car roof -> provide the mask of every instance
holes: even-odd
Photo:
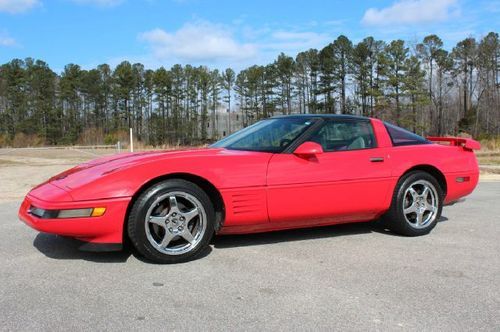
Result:
[[[371,119],[367,117],[353,115],[337,114],[293,114],[289,115],[279,115],[271,117],[272,118],[319,118],[328,119],[349,120],[367,120]]]

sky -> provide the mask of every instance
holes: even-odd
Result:
[[[500,0],[387,0],[365,1],[309,0],[305,1],[283,0],[36,0],[0,0],[0,64],[16,58],[30,57],[46,61],[58,73],[69,63],[76,63],[87,69],[106,63],[115,66],[122,61],[141,62],[148,68],[169,67],[176,63],[199,65],[222,69],[229,67],[238,70],[254,64],[266,64],[273,61],[281,52],[293,56],[310,48],[322,48],[343,33],[355,43],[370,35],[385,40],[401,39],[414,44],[428,34],[436,34],[442,38],[447,49],[451,49],[458,41],[470,36],[480,38],[491,31],[500,32]]]

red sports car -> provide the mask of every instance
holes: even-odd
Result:
[[[232,234],[261,232],[381,219],[391,231],[408,236],[426,235],[435,227],[444,205],[453,203],[472,192],[478,181],[478,166],[473,150],[481,148],[478,142],[464,138],[424,138],[403,129],[376,119],[352,116],[330,115],[295,115],[276,117],[260,121],[204,149],[119,154],[84,163],[55,176],[32,190],[26,197],[19,210],[19,218],[38,231],[73,237],[86,242],[83,249],[119,249],[127,237],[142,255],[155,262],[172,263],[193,259],[207,247],[213,234]]]

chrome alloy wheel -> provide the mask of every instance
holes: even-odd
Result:
[[[425,180],[419,180],[412,183],[405,191],[403,202],[403,212],[406,221],[412,228],[421,229],[426,227],[434,221],[437,215],[439,208],[439,198],[435,187],[429,182]]]
[[[206,212],[201,203],[197,198],[190,194],[184,192],[176,191],[158,197],[148,209],[145,220],[145,228],[147,237],[151,245],[157,250],[162,253],[170,255],[180,255],[191,251],[199,244],[206,230],[207,222]]]

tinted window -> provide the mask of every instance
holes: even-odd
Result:
[[[335,151],[340,151],[364,149],[375,147],[375,141],[372,127],[370,121],[361,121],[351,120],[345,121],[334,120],[325,122],[319,130],[314,134],[310,140],[316,142],[322,146],[324,151],[328,152]]]
[[[409,131],[391,124],[385,122],[385,126],[388,132],[392,142],[394,146],[410,145],[421,144],[425,144],[430,143],[426,139],[420,136]]]
[[[256,151],[265,152],[281,152],[285,149],[307,129],[314,122],[306,118],[276,118],[261,121],[239,131],[213,144],[212,147],[218,147],[236,150]]]

